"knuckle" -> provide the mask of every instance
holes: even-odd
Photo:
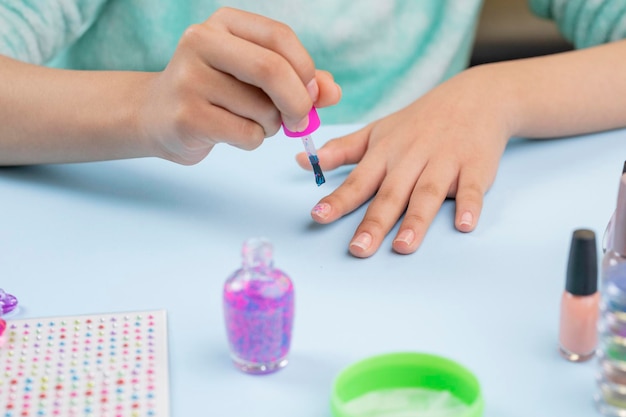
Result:
[[[286,71],[285,61],[278,55],[268,51],[269,52],[259,55],[252,63],[253,68],[256,75],[263,85],[273,85],[275,79],[280,79],[284,78],[283,75]]]
[[[355,176],[349,175],[346,179],[342,184],[340,190],[346,195],[362,195],[363,186],[362,182]]]
[[[204,37],[206,33],[206,27],[199,24],[193,24],[186,28],[181,36],[180,41],[180,46],[191,46],[196,45],[201,42]]]
[[[275,22],[271,29],[268,33],[268,38],[267,40],[271,47],[279,47],[285,43],[286,41],[290,41],[296,38],[295,32],[288,25],[281,22]]]
[[[481,200],[484,193],[484,188],[480,184],[476,183],[471,183],[469,184],[464,184],[460,191],[466,199]]]
[[[447,192],[441,185],[437,183],[432,181],[427,181],[429,182],[418,183],[416,187],[416,191],[419,195],[423,195],[428,196],[434,198],[440,199],[444,198]]]
[[[259,108],[258,115],[252,118],[254,120],[263,128],[265,137],[274,136],[279,130],[281,126],[281,117],[280,113],[270,100],[259,100],[258,106]]]
[[[395,207],[402,205],[406,205],[407,198],[401,196],[395,189],[391,188],[382,188],[376,193],[376,198],[377,202],[382,203],[386,206],[391,205]]]
[[[223,6],[219,7],[216,11],[215,10],[209,19],[207,20],[217,20],[219,21],[233,14],[234,11],[235,10],[229,7]]]
[[[183,64],[175,67],[171,77],[173,89],[180,95],[184,95],[189,92],[193,92],[202,81],[202,77],[197,72],[191,65]]]
[[[245,119],[240,119],[238,125],[234,128],[237,133],[237,135],[240,139],[239,147],[246,150],[253,150],[259,147],[262,143],[265,138],[265,133],[263,128],[258,124]]]
[[[273,120],[263,125],[264,135],[266,137],[270,137],[276,135],[280,129],[281,125],[280,121],[276,120]]]
[[[458,183],[458,188],[452,197],[463,202],[473,204],[482,204],[483,198],[489,187],[489,184],[481,181],[475,178],[465,178],[465,181],[462,176]]]
[[[196,129],[196,121],[195,112],[192,106],[187,103],[181,103],[174,107],[174,111],[172,113],[172,123],[174,131],[181,135],[185,136],[194,134]]]
[[[369,214],[364,218],[359,227],[359,230],[364,231],[370,232],[372,234],[377,234],[386,229],[386,224],[383,218],[377,215]]]
[[[294,30],[286,24],[278,22],[277,24],[273,25],[267,36],[268,47],[286,57],[298,74],[301,79],[307,82],[315,77],[315,65],[313,61],[306,52]]]
[[[407,225],[410,227],[422,226],[426,226],[428,222],[426,218],[418,213],[411,213],[407,212],[404,217],[403,224]]]
[[[211,26],[219,27],[226,30],[230,23],[239,19],[245,18],[243,11],[232,7],[222,6],[215,10],[205,22],[206,23]]]

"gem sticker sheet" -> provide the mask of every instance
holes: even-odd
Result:
[[[167,346],[167,324],[165,310],[129,313],[88,315],[48,318],[7,320],[7,327],[0,341],[0,417],[80,416],[91,417],[169,417],[168,359]]]

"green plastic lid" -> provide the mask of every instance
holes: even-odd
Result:
[[[355,417],[348,410],[346,403],[365,394],[382,390],[409,388],[416,388],[448,392],[467,405],[464,412],[460,413],[457,417],[479,417],[483,415],[484,405],[479,382],[476,377],[466,368],[458,363],[446,358],[430,354],[410,352],[400,352],[371,357],[358,362],[348,367],[341,372],[334,381],[331,402],[331,409],[334,417]]]

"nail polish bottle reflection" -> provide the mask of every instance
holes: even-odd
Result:
[[[597,327],[600,296],[597,290],[597,253],[595,232],[585,229],[574,230],[571,242],[566,277],[566,286],[561,301],[561,308],[559,342],[559,352],[565,359],[575,362],[586,361],[594,355],[597,343]]]
[[[601,310],[601,317],[599,327],[600,344],[599,355],[599,371],[597,375],[597,390],[594,397],[597,409],[605,416],[626,416],[626,275],[613,273],[620,270],[614,270],[603,283]]]
[[[271,243],[263,239],[249,239],[244,243],[242,251],[243,258],[242,267],[233,273],[224,283],[223,302],[225,321],[231,356],[235,366],[244,372],[255,374],[264,374],[276,371],[287,365],[292,332],[294,313],[294,293],[291,279],[281,270],[273,267]]]
[[[618,210],[616,209],[610,218],[604,233],[602,241],[602,249],[604,253],[613,249],[613,240],[615,233],[614,229],[615,227],[615,218]],[[622,176],[626,173],[626,160],[623,165]]]

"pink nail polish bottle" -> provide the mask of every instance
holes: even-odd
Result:
[[[597,327],[600,296],[597,290],[598,265],[595,232],[585,229],[574,230],[571,242],[567,269],[565,290],[561,299],[559,343],[559,351],[562,357],[573,362],[580,362],[588,360],[594,355],[597,343]]]

